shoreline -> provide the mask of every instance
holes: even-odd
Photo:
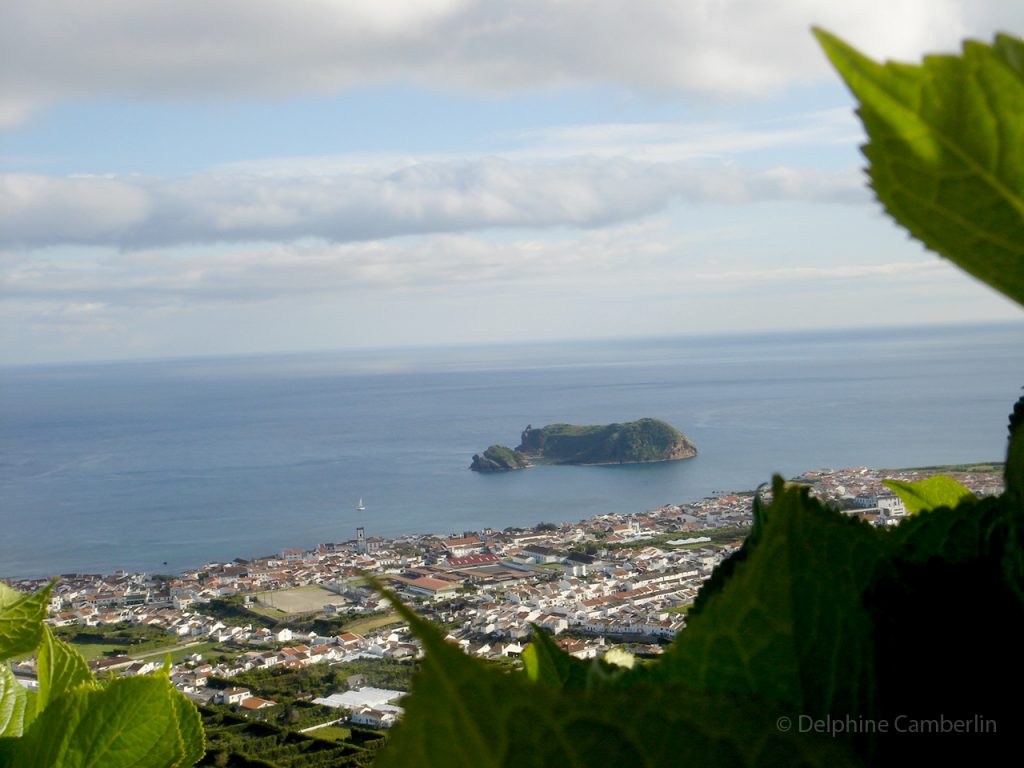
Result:
[[[921,479],[909,477],[918,474],[925,476],[940,474],[954,475],[975,492],[988,493],[997,486],[1001,488],[1004,463],[983,461],[964,464],[941,465],[895,469],[859,467],[837,469],[827,468],[806,471],[789,479],[793,482],[812,484],[812,494],[826,499],[843,496],[849,490],[871,484],[880,485],[879,475],[902,476],[895,479]],[[245,559],[239,556],[230,559],[214,560],[175,572],[139,571],[129,572],[123,569],[116,569],[111,573],[104,573],[67,571],[44,577],[21,577],[10,575],[0,576],[0,581],[16,584],[35,584],[40,586],[55,580],[105,579],[111,577],[165,576],[180,578],[200,571],[209,565],[242,564],[264,560],[282,559],[277,553]],[[682,502],[670,502],[651,510],[623,513],[600,514],[581,520],[580,524],[611,520],[627,520],[669,508],[686,509],[731,498],[750,498],[758,489],[747,489],[717,492],[699,499]],[[435,532],[420,532],[388,537],[370,536],[375,545],[382,548],[392,547],[397,543],[445,538],[446,534]],[[324,546],[337,547],[356,546],[355,539],[339,544],[321,543],[310,549],[283,548],[280,552],[314,553],[335,550],[324,550]],[[532,526],[523,527],[509,526],[504,531],[538,531],[538,526],[550,524],[539,521]],[[977,476],[988,482],[973,483],[969,478]],[[495,529],[488,527],[469,533],[477,534]],[[574,523],[563,521],[555,526],[561,528]]]

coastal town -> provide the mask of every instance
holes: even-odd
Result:
[[[753,491],[723,494],[637,513],[600,515],[573,523],[540,523],[532,528],[410,535],[383,540],[358,528],[353,539],[244,560],[214,562],[177,574],[62,574],[52,587],[48,622],[57,633],[84,648],[97,637],[144,631],[150,641],[144,654],[108,647],[89,661],[95,671],[120,675],[147,675],[172,658],[169,672],[174,685],[210,713],[219,707],[242,716],[266,719],[270,710],[285,706],[260,684],[321,664],[336,670],[364,670],[380,663],[409,677],[421,650],[384,595],[366,579],[371,576],[445,631],[447,639],[471,655],[514,667],[533,631],[548,632],[565,651],[581,659],[599,658],[614,646],[645,657],[658,654],[686,624],[686,614],[700,588],[718,564],[741,546],[752,522]],[[303,704],[302,729],[314,735],[339,727],[385,730],[400,718],[403,689],[376,686],[361,672],[335,677],[345,683],[337,690],[289,691],[287,706]],[[827,504],[875,525],[893,525],[907,514],[901,500],[882,484],[883,477],[915,482],[936,473],[932,470],[853,469],[810,471],[794,479]],[[980,496],[1002,491],[1000,467],[966,468],[948,474]],[[13,671],[28,688],[35,682],[35,659],[17,660]],[[7,580],[16,589],[35,592],[51,580]]]

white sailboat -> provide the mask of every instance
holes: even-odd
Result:
[[[364,512],[366,508],[364,504],[363,499],[364,498],[360,497],[356,510],[358,512]]]

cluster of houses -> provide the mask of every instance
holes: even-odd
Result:
[[[850,514],[877,526],[896,525],[907,516],[907,510],[902,500],[883,484],[883,480],[895,480],[903,482],[918,482],[938,473],[934,470],[880,470],[863,467],[837,470],[827,469],[804,473],[795,481],[808,484],[811,488],[811,494]],[[997,472],[942,472],[979,496],[996,495],[1003,491],[1002,474]]]
[[[638,514],[596,516],[578,523],[543,524],[531,529],[486,530],[447,536],[413,535],[388,540],[360,535],[352,541],[251,559],[209,564],[170,577],[128,573],[62,575],[52,591],[49,622],[58,626],[124,623],[157,626],[183,643],[215,641],[237,649],[231,660],[210,665],[198,653],[171,668],[173,683],[196,701],[232,704],[249,711],[275,706],[244,688],[212,689],[205,684],[210,677],[229,678],[253,669],[342,663],[360,658],[415,659],[421,651],[404,626],[392,626],[373,633],[321,637],[285,627],[230,626],[203,611],[210,599],[319,584],[338,597],[323,607],[324,614],[387,611],[389,601],[364,583],[363,575],[373,573],[430,619],[446,627],[449,641],[482,658],[519,656],[535,626],[551,634],[569,652],[581,658],[599,657],[615,643],[646,644],[654,652],[685,626],[684,612],[716,565],[741,544],[744,529],[751,524],[751,493],[718,495],[683,505],[669,505]],[[905,513],[901,502],[882,485],[879,471],[860,469],[811,471],[797,479],[811,485],[813,494],[879,525],[897,522]],[[350,710],[352,722],[384,728],[402,714],[392,700],[361,700],[356,707],[331,701]],[[93,662],[94,666],[126,675],[145,674],[155,668],[152,662],[124,657]],[[998,479],[988,474],[956,478],[980,494],[999,491]],[[38,589],[45,581],[10,582],[21,590]],[[899,473],[898,479],[919,480],[927,474]],[[33,661],[21,663],[19,673],[31,676]],[[736,529],[736,538],[721,540],[721,529]],[[702,534],[717,531],[715,540]]]
[[[459,602],[438,609],[445,623],[459,625],[449,636],[477,655],[509,655],[528,639],[534,625],[556,636],[566,632],[597,638],[608,636],[622,640],[657,642],[669,641],[686,623],[679,610],[693,601],[701,584],[719,562],[738,545],[738,541],[723,547],[702,546],[675,549],[652,546],[611,550],[601,556],[589,556],[582,575],[572,559],[565,568],[540,579],[515,583],[501,588],[485,588]],[[591,647],[604,647],[601,639]],[[593,655],[591,648],[580,653]],[[494,641],[511,641],[506,646]],[[474,644],[483,639],[487,644]]]

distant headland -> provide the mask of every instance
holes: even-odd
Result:
[[[554,424],[539,428],[528,427],[522,432],[520,444],[514,449],[501,445],[492,445],[482,454],[474,455],[469,469],[481,472],[495,472],[526,468],[536,463],[582,465],[628,464],[683,460],[697,455],[696,446],[681,432],[664,421],[650,418],[643,418],[633,422],[583,426],[564,424]]]

